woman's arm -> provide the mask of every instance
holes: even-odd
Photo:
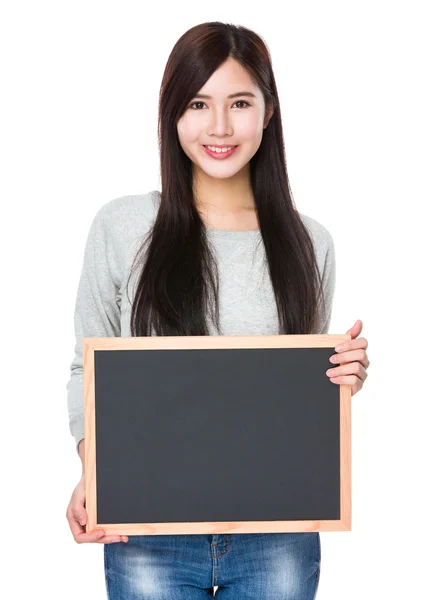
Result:
[[[323,271],[323,298],[324,304],[321,308],[319,333],[328,334],[331,317],[336,278],[336,272],[335,251],[333,239],[329,232],[327,232],[327,249]]]
[[[98,212],[93,220],[87,237],[81,274],[79,282],[74,315],[75,337],[76,337],[75,356],[70,366],[70,378],[67,384],[67,400],[69,416],[69,429],[75,440],[77,453],[83,458],[79,445],[84,436],[84,396],[83,373],[83,350],[82,346],[84,337],[105,337],[121,335],[120,312],[116,299],[120,285],[113,240],[105,219],[106,209],[106,204]],[[81,444],[82,450],[85,444]]]

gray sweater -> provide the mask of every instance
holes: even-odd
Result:
[[[67,398],[70,431],[75,440],[77,453],[79,443],[84,437],[84,409],[82,341],[84,337],[131,336],[129,323],[133,288],[140,273],[140,267],[130,279],[128,290],[125,288],[134,257],[156,216],[160,200],[160,192],[156,190],[146,194],[120,197],[106,203],[97,212],[91,224],[86,243],[76,300],[74,318],[76,342],[75,355],[70,366],[70,378],[67,384]],[[267,268],[264,263],[265,253],[259,230],[247,231],[231,231],[207,229],[208,237],[218,264],[220,287],[220,321],[223,335],[261,335],[278,334],[279,326],[275,299]],[[325,318],[322,310],[318,328],[314,333],[328,333],[335,283],[335,257],[333,240],[328,230],[316,220],[300,213],[303,222],[312,236],[320,272],[324,277]],[[210,322],[210,335],[219,335]]]

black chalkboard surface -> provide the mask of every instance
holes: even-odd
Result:
[[[326,374],[334,347],[349,335],[315,335],[153,337],[143,338],[85,338],[85,408],[87,531],[101,526],[110,534],[227,533],[334,530],[351,530],[350,387],[331,383]]]

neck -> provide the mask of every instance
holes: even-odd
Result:
[[[259,229],[258,224],[255,201],[250,183],[249,168],[247,164],[245,169],[231,178],[221,179],[212,178],[202,172],[194,180],[194,196],[197,209],[206,228],[236,231],[245,231]]]
[[[196,204],[199,211],[214,216],[233,215],[238,215],[244,212],[255,211],[255,203],[253,193],[250,182],[249,165],[248,163],[243,170],[229,178],[219,179],[211,177],[202,171],[195,172],[194,177],[194,195]]]

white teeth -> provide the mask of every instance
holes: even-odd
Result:
[[[212,151],[215,152],[220,153],[224,153],[234,148],[235,146],[223,148],[223,149],[211,146],[205,146],[208,148]]]

